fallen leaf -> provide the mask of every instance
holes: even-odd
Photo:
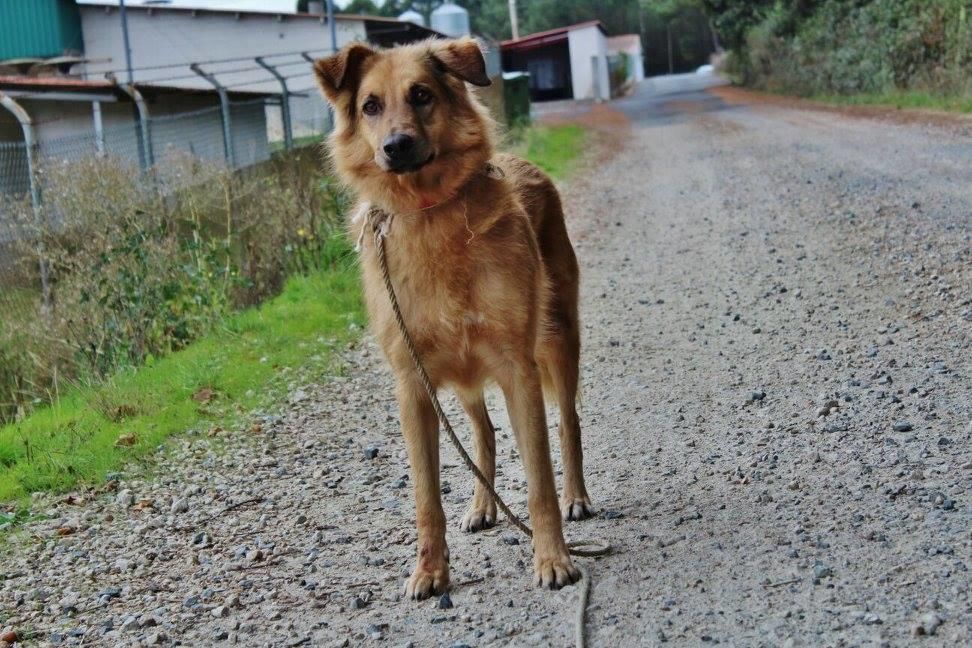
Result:
[[[137,441],[137,436],[132,433],[130,434],[124,434],[118,437],[114,445],[117,447],[130,447],[134,445]]]
[[[210,387],[203,387],[196,391],[192,396],[192,400],[201,404],[206,404],[213,400],[215,396],[215,391]]]

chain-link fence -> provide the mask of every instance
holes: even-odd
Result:
[[[170,161],[184,162],[187,157],[209,164],[223,165],[234,170],[248,168],[270,159],[274,150],[283,147],[282,111],[278,98],[228,102],[226,111],[221,105],[175,114],[154,116],[144,121],[133,119],[128,123],[83,131],[71,135],[49,138],[34,132],[35,143],[31,151],[23,141],[0,142],[0,320],[5,309],[35,309],[43,294],[43,270],[25,264],[23,252],[32,242],[27,222],[42,214],[46,225],[57,225],[59,215],[44,207],[45,184],[70,178],[70,165],[101,158],[130,165],[135,174],[153,169],[164,175]],[[296,147],[322,137],[330,127],[327,108],[316,94],[294,94],[289,100],[292,132]]]

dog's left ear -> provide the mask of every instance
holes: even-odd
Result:
[[[435,41],[431,41],[431,53],[433,58],[443,70],[467,82],[480,87],[485,87],[491,85],[491,81],[487,75],[485,61],[481,47],[478,41],[470,36],[457,39]]]

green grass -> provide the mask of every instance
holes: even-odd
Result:
[[[888,93],[877,94],[837,95],[819,95],[811,98],[820,101],[836,105],[849,106],[857,105],[894,107],[900,109],[919,109],[936,110],[963,113],[972,113],[972,98],[956,96],[944,96],[918,91],[896,91]]]
[[[518,153],[535,164],[556,179],[564,179],[576,167],[586,140],[586,132],[581,126],[569,124],[567,125],[534,127],[525,131],[521,142],[517,148]]]
[[[75,387],[62,392],[59,401],[28,416],[19,423],[0,427],[0,502],[21,502],[10,514],[0,513],[0,522],[23,520],[27,495],[36,491],[65,491],[83,484],[97,484],[127,463],[147,460],[170,436],[194,429],[202,432],[241,425],[249,412],[275,407],[291,383],[298,385],[325,377],[336,370],[331,350],[351,340],[364,323],[357,273],[343,236],[330,258],[340,259],[328,270],[288,280],[282,294],[258,307],[233,315],[219,328],[184,349],[137,369],[121,372],[103,385]],[[564,178],[575,168],[585,141],[585,131],[577,125],[534,128],[523,133],[518,152],[557,178]],[[202,390],[211,390],[215,396],[205,404],[193,399]],[[118,444],[120,438],[133,440],[131,445]]]
[[[241,422],[241,416],[257,408],[270,407],[302,368],[303,379],[316,379],[334,369],[330,350],[351,338],[364,322],[356,271],[346,259],[333,269],[290,279],[280,295],[259,307],[234,314],[223,326],[186,348],[139,369],[122,372],[106,384],[95,387],[78,387],[64,392],[58,402],[17,423],[0,428],[0,502],[22,499],[32,491],[63,491],[81,483],[97,483],[129,461],[142,458],[153,452],[168,436],[194,428],[204,431]],[[199,402],[192,397],[205,388],[215,394],[209,402]],[[119,439],[133,434],[133,445],[117,445]]]

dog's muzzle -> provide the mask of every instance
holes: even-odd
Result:
[[[421,145],[413,136],[399,133],[388,136],[382,144],[382,151],[389,171],[396,173],[405,173],[417,171],[430,162],[434,157],[434,153],[428,152],[426,147]]]

